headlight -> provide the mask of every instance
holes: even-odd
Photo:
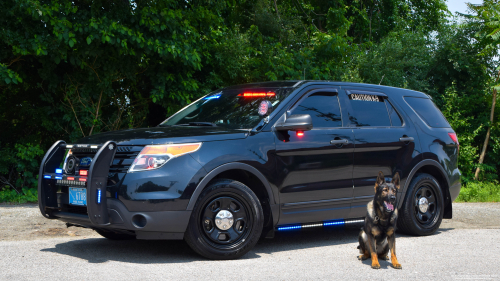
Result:
[[[132,172],[148,170],[157,169],[163,166],[167,162],[171,159],[179,156],[197,151],[201,147],[201,143],[191,143],[189,144],[183,144],[161,145],[151,145],[144,147],[142,151],[137,156],[130,168],[128,172]]]

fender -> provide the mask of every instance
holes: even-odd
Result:
[[[276,204],[275,198],[271,188],[267,180],[262,173],[255,168],[247,164],[235,162],[231,163],[224,164],[210,171],[197,186],[190,199],[186,210],[193,210],[196,202],[199,196],[208,183],[216,176],[222,172],[229,170],[237,169],[244,170],[251,173],[257,177],[261,181],[265,187],[271,204]]]
[[[426,159],[416,164],[413,168],[409,174],[402,191],[403,199],[406,195],[408,187],[416,173],[421,167],[426,166],[433,166],[437,168],[445,179],[449,189],[444,189],[442,187],[443,192],[444,210],[444,214],[443,218],[451,218],[452,212],[451,200],[449,191],[450,183],[448,177],[446,176],[446,172],[442,166],[436,161],[431,159]],[[404,199],[399,201],[398,208],[399,210],[402,206]]]

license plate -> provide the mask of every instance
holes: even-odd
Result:
[[[69,187],[69,204],[74,205],[86,206],[87,204],[87,197],[86,188]]]

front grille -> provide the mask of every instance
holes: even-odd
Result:
[[[109,172],[112,173],[126,173],[138,154],[139,154],[143,147],[135,146],[127,146],[123,147],[118,147],[111,167]]]
[[[136,157],[140,152],[143,148],[143,146],[118,146],[114,159],[110,168],[109,173],[126,173]],[[75,147],[77,148],[72,148],[72,154],[77,158],[81,159],[85,157],[89,157],[94,158],[95,154],[96,154],[98,149],[86,148],[81,148]]]

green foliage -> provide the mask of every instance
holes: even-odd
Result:
[[[500,185],[497,180],[493,182],[469,182],[466,186],[462,188],[460,193],[455,202],[500,202]]]
[[[480,12],[483,18],[465,17],[460,24],[446,21],[447,12],[444,0],[383,0],[379,1],[335,0],[173,1],[134,0],[130,1],[6,0],[0,2],[0,110],[0,154],[0,186],[2,198],[17,198],[36,186],[39,162],[50,145],[60,138],[72,142],[95,133],[128,128],[155,126],[172,113],[209,91],[229,85],[268,80],[311,79],[347,81],[387,85],[419,90],[430,94],[457,132],[461,145],[459,163],[465,181],[470,180],[488,126],[492,126],[492,136],[481,179],[497,180],[500,161],[500,134],[497,118],[493,124],[489,124],[487,107],[491,106],[490,90],[494,65],[496,29],[485,30],[486,19],[497,19],[497,0]],[[476,40],[485,35],[489,40]]]
[[[0,202],[7,202],[18,203],[37,202],[38,200],[38,193],[36,188],[23,188],[20,193],[16,192],[16,190],[10,189],[8,189],[0,190]]]

